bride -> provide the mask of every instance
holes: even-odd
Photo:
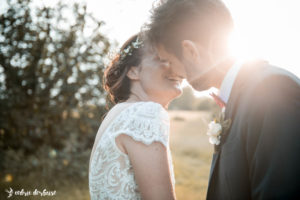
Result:
[[[174,186],[175,182],[171,156],[169,146],[169,118],[166,110],[170,101],[179,96],[182,92],[181,85],[183,74],[183,68],[172,64],[166,60],[162,60],[152,46],[142,39],[141,35],[133,35],[121,48],[119,55],[113,60],[104,73],[104,87],[108,94],[111,101],[114,105],[107,114],[100,127],[96,136],[90,159],[89,174],[89,185],[90,195],[92,200],[104,199],[149,199],[162,200],[175,199],[175,193]]]

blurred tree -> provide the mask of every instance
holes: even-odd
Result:
[[[195,94],[194,96],[193,89],[190,87],[188,86],[183,88],[183,94],[179,97],[172,101],[169,106],[169,109],[174,110],[191,110],[195,109],[194,107],[196,99]]]
[[[203,98],[199,98],[197,102],[195,104],[195,109],[205,111],[212,111],[218,108],[219,108],[215,101],[211,98],[207,97],[201,97]]]
[[[212,119],[216,117],[221,111],[220,107],[216,104],[212,98],[203,96],[204,97],[197,97],[195,96],[192,88],[188,86],[184,88],[183,89],[183,94],[179,97],[171,102],[169,106],[169,109],[174,110],[194,110],[210,112],[211,113],[211,117]]]
[[[0,161],[0,172],[9,173],[14,175],[23,174],[33,170],[41,170],[44,176],[61,173],[70,176],[77,176],[86,177],[88,170],[88,160],[91,147],[101,119],[101,115],[105,112],[104,106],[105,102],[105,94],[102,88],[103,58],[111,45],[107,38],[100,32],[102,22],[97,20],[86,11],[86,5],[80,3],[66,4],[61,3],[52,7],[41,6],[33,3],[29,0],[7,1],[8,9],[0,17]]]

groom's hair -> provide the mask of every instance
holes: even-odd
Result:
[[[153,8],[152,14],[150,22],[147,26],[147,34],[150,41],[154,44],[162,44],[166,49],[168,51],[180,58],[182,56],[181,43],[184,40],[188,40],[197,41],[206,48],[211,37],[218,37],[223,34],[227,34],[233,29],[233,21],[230,12],[221,0],[162,0],[160,4],[157,7]]]

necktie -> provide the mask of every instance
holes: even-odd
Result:
[[[214,100],[217,104],[219,106],[222,108],[225,108],[226,104],[219,96],[213,93],[210,93],[210,94],[213,98]]]

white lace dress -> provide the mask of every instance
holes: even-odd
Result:
[[[135,140],[148,145],[156,141],[161,143],[168,149],[170,170],[173,184],[175,184],[172,161],[169,146],[169,119],[167,111],[159,104],[152,102],[137,102],[129,106],[119,113],[108,126],[103,133],[91,157],[90,163],[89,180],[89,187],[91,200],[109,199],[124,200],[128,200],[141,199],[140,193],[136,181],[135,181],[133,169],[128,156],[117,147],[115,140],[118,135],[123,134],[130,136]]]

